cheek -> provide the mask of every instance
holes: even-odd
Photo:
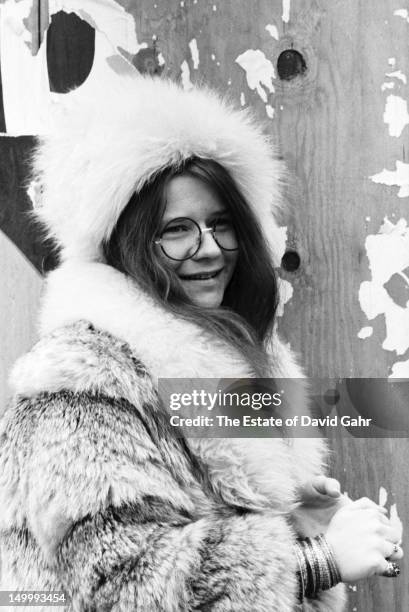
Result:
[[[165,268],[170,269],[176,272],[176,274],[183,263],[184,262],[179,262],[171,259],[166,256],[163,252],[159,245],[156,245],[156,252],[157,256],[161,263]]]
[[[237,263],[238,257],[238,252],[225,252],[225,259],[226,265],[229,271],[230,277],[234,272]]]

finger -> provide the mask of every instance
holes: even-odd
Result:
[[[385,525],[385,538],[389,541],[393,543],[400,543],[400,535],[399,530],[391,526],[390,527],[390,523],[387,525]]]
[[[340,484],[337,480],[333,478],[329,478],[324,475],[316,476],[312,481],[312,485],[316,492],[320,494],[325,496],[338,497],[341,493],[340,488]]]
[[[401,547],[397,545],[396,544],[396,549],[394,546],[392,554],[387,557],[386,557],[388,561],[399,561],[399,559],[403,559],[403,551]]]
[[[382,513],[386,515],[388,511],[387,510],[387,509],[382,506],[380,506],[368,498],[367,497],[363,497],[353,502],[353,507],[352,505],[351,509],[375,509]]]
[[[385,559],[380,563],[380,567],[379,571],[376,571],[376,574],[392,578],[399,576],[400,572],[400,568],[398,564],[397,563],[392,561],[388,561]]]
[[[327,478],[325,483],[327,496],[328,495],[332,497],[339,497],[341,494],[341,487],[339,481],[333,478]]]
[[[326,495],[326,485],[327,477],[324,475],[320,475],[315,477],[314,477],[311,482],[312,487],[315,493],[318,493],[322,495]]]
[[[395,558],[402,558],[403,554],[403,550],[398,543],[391,542],[385,539],[381,545],[381,555],[388,560],[395,560]]]

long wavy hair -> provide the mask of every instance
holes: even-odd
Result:
[[[236,348],[251,365],[256,376],[265,377],[269,375],[268,359],[264,348],[265,342],[271,333],[278,301],[278,294],[276,276],[260,226],[250,207],[227,170],[215,160],[193,157],[177,166],[168,167],[152,177],[138,193],[134,193],[121,215],[115,228],[109,239],[104,245],[104,256],[108,264],[130,276],[149,294],[173,313],[195,323]],[[220,308],[201,308],[191,302],[183,289],[176,273],[157,252],[154,243],[166,206],[166,189],[170,179],[179,174],[185,174],[197,178],[212,189],[230,212],[239,243],[238,259],[232,278],[225,292]]]

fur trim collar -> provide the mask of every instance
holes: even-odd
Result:
[[[248,366],[239,355],[195,326],[168,313],[143,293],[125,275],[106,265],[97,263],[81,264],[70,262],[48,275],[40,320],[41,334],[47,334],[84,318],[96,327],[127,343],[136,357],[147,367],[155,382],[160,377],[244,378],[252,376]],[[208,465],[215,486],[224,490],[224,496],[236,501],[239,490],[241,499],[251,499],[253,507],[266,505],[262,498],[268,497],[270,507],[277,505],[278,482],[281,488],[279,499],[291,498],[295,482],[305,481],[322,470],[323,444],[319,439],[293,439],[291,444],[275,439],[191,439],[189,443],[196,454]],[[95,379],[94,357],[67,350],[63,343],[61,348],[48,344],[45,337],[40,353],[28,354],[17,362],[12,373],[11,382],[17,393],[31,395],[46,390],[64,388],[72,381],[74,390],[89,388],[90,380]],[[276,337],[273,343],[271,377],[301,377],[302,373],[288,348]],[[306,411],[307,401],[303,391],[296,399],[294,409]],[[285,479],[277,478],[277,467],[288,464],[289,473]],[[105,362],[101,378],[109,377]],[[129,385],[121,387],[132,389],[134,385],[131,379]],[[135,401],[131,389],[129,399]]]

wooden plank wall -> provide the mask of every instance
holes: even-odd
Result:
[[[205,82],[227,94],[243,107],[251,106],[278,141],[292,175],[286,196],[291,210],[281,220],[287,231],[287,253],[280,275],[288,299],[278,329],[299,353],[311,377],[409,377],[409,234],[408,227],[409,168],[406,159],[408,129],[407,94],[409,20],[406,0],[140,0],[109,0],[118,25],[115,32],[103,19],[97,2],[87,2],[87,11],[75,17],[98,25],[97,39],[81,40],[81,53],[88,59],[101,48],[101,32],[111,45],[110,69],[120,71],[132,64],[140,70],[163,74],[182,81],[188,89],[190,82]],[[407,439],[362,439],[336,434],[333,438],[332,468],[351,497],[366,495],[387,505],[393,518],[407,524],[409,516],[409,489],[403,467],[409,463]],[[38,300],[40,277],[4,235],[0,235],[2,261],[0,338],[2,346],[0,399],[5,398],[4,374],[11,361],[31,343],[33,314]],[[403,575],[396,581],[378,577],[350,588],[349,611],[378,612],[407,610],[409,606],[407,562],[402,562]],[[66,91],[71,83],[80,84],[87,75],[73,47],[72,21],[65,27],[54,31],[53,48],[64,56],[54,61],[51,89]],[[28,235],[19,247],[37,267],[39,256]],[[1,207],[13,207],[13,194],[0,184]],[[95,61],[84,86],[88,85],[96,74]],[[136,37],[134,42],[127,28],[131,18]],[[80,36],[87,37],[89,28],[82,24]],[[1,229],[10,237],[3,215]],[[37,41],[44,29],[44,14]]]

